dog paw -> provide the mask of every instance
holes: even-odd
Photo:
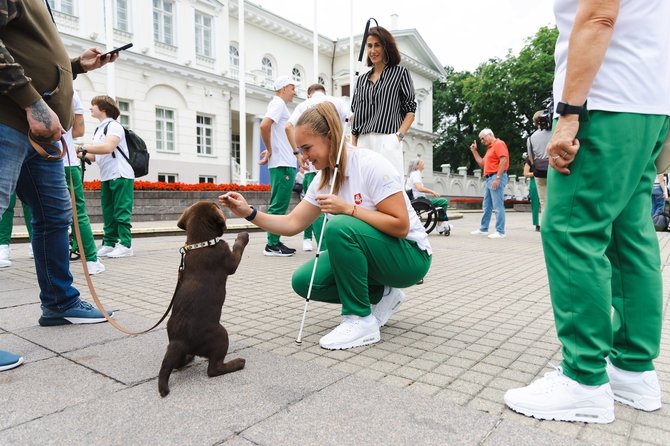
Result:
[[[249,234],[246,232],[241,232],[237,234],[236,242],[242,243],[244,247],[245,246],[248,244],[249,240]]]

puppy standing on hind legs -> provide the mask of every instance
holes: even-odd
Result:
[[[225,298],[227,275],[234,274],[240,262],[244,250],[249,241],[249,235],[245,232],[239,233],[231,249],[225,241],[219,239],[226,229],[225,216],[219,207],[213,202],[199,202],[186,209],[178,223],[178,227],[186,231],[187,239],[183,251],[183,267],[179,284],[175,294],[172,313],[167,324],[169,343],[159,374],[158,386],[160,395],[164,398],[169,392],[168,382],[172,370],[180,368],[187,364],[197,355],[210,359],[207,373],[210,378],[243,369],[246,361],[240,357],[224,363],[229,345],[228,331],[220,324],[221,313]]]

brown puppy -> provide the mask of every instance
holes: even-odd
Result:
[[[244,367],[246,361],[240,357],[224,363],[229,345],[228,331],[219,323],[225,298],[227,276],[235,273],[249,239],[248,233],[244,232],[239,233],[231,250],[226,242],[222,240],[214,243],[214,239],[221,236],[226,228],[225,216],[216,203],[203,201],[195,204],[186,209],[178,222],[178,227],[186,231],[187,235],[181,283],[176,292],[171,315],[167,324],[169,343],[159,374],[158,386],[160,395],[164,398],[169,392],[168,382],[172,370],[183,367],[197,356],[209,358],[208,376],[212,377],[240,370]]]

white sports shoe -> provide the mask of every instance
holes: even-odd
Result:
[[[11,251],[10,246],[8,245],[0,245],[0,268],[8,267],[12,265],[12,262],[10,261]]]
[[[106,268],[105,267],[100,261],[99,259],[95,261],[88,261],[86,262],[89,275],[95,275],[104,272]]]
[[[494,239],[505,238],[506,236],[506,234],[502,234],[497,232],[493,232],[495,233],[488,235],[489,240],[490,239]]]
[[[661,408],[661,391],[657,375],[654,370],[641,372],[634,372],[626,371],[615,366],[607,359],[607,364],[606,368],[614,398],[617,401],[643,411],[654,411]]]
[[[479,229],[475,230],[470,232],[471,235],[487,235],[488,233],[488,231],[482,231]]]
[[[120,244],[116,244],[118,245],[110,252],[107,255],[108,258],[120,258],[129,257],[134,255],[132,247],[126,247]]]
[[[312,251],[313,249],[312,241],[309,239],[304,239],[303,242],[303,251]]]
[[[380,327],[384,326],[392,315],[396,312],[402,303],[406,300],[406,295],[399,289],[384,286],[384,295],[377,305],[371,305],[372,314],[376,319]]]
[[[118,242],[114,247],[104,245],[99,248],[97,252],[97,257],[107,257],[109,253],[111,253],[115,248],[119,246]]]
[[[610,423],[614,421],[614,398],[609,383],[597,386],[585,386],[562,374],[562,368],[558,367],[556,370],[545,374],[544,377],[536,380],[528,386],[509,390],[504,394],[504,401],[509,408],[524,415],[538,419],[592,423]]]
[[[352,316],[344,316],[341,324],[329,333],[320,339],[320,346],[325,349],[332,350],[345,349],[373,344],[379,342],[380,338],[380,333],[377,321],[372,315],[366,317]]]
[[[34,254],[32,244],[29,244],[29,246],[28,257],[32,259],[34,258]]]

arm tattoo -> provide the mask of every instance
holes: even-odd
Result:
[[[39,100],[31,106],[31,117],[35,120],[41,123],[48,129],[50,129],[52,124],[52,120],[49,112],[49,108],[43,100]]]

